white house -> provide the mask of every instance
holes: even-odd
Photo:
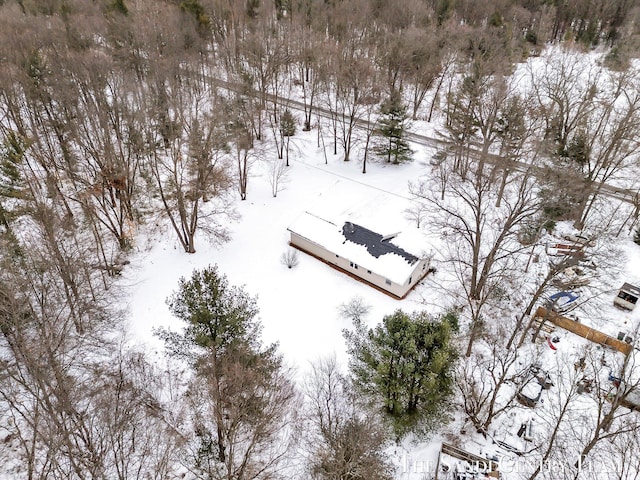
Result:
[[[403,249],[410,245],[415,247],[417,243],[414,235],[401,232],[383,235],[349,220],[334,222],[305,211],[289,228],[291,245],[399,299],[404,298],[409,292],[429,271],[429,258],[424,255],[420,256]]]

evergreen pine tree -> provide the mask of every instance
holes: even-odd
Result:
[[[29,147],[28,143],[17,133],[10,131],[6,136],[0,148],[0,226],[2,226],[5,234],[13,235],[11,226],[11,222],[20,215],[21,209],[21,203],[16,201],[24,199],[25,195],[24,184],[20,170],[20,166],[27,148]]]
[[[166,300],[173,315],[185,323],[185,329],[180,333],[162,330],[157,333],[165,342],[170,354],[193,361],[204,355],[209,356],[219,356],[230,348],[241,346],[257,352],[261,348],[258,340],[261,328],[255,319],[258,311],[255,299],[250,297],[242,288],[230,286],[225,275],[219,273],[216,266],[210,266],[202,270],[195,270],[190,279],[180,278],[178,290]]]
[[[171,312],[186,324],[182,332],[159,331],[158,335],[163,339],[170,354],[189,361],[195,375],[189,379],[186,397],[193,431],[183,437],[188,444],[185,450],[193,453],[191,468],[199,478],[217,479],[224,478],[237,478],[237,471],[267,472],[258,478],[274,478],[285,452],[293,443],[281,433],[290,427],[295,418],[297,399],[291,373],[285,366],[275,344],[264,347],[260,339],[261,326],[256,319],[258,311],[255,300],[241,288],[230,286],[226,278],[215,266],[195,271],[190,279],[181,278],[178,290],[167,300]],[[277,448],[270,448],[279,441]]]
[[[108,9],[111,11],[117,12],[121,14],[126,16],[129,12],[128,8],[125,3],[124,0],[114,0],[109,4]]]
[[[291,0],[275,0],[276,16],[277,19],[280,20],[290,14],[291,10]]]
[[[289,153],[290,137],[295,135],[296,130],[296,126],[295,119],[289,109],[285,109],[281,116],[280,123],[280,130],[281,138],[285,148],[286,156],[286,166],[289,166]]]
[[[391,315],[384,317],[383,322],[374,329],[369,329],[358,319],[354,320],[355,331],[344,331],[350,357],[349,364],[354,383],[361,392],[375,401],[392,422],[395,433],[398,439],[410,431],[420,434],[426,433],[444,419],[445,406],[452,392],[452,369],[457,356],[451,341],[454,333],[459,329],[456,314],[449,313],[435,320],[423,312],[405,313],[399,309]]]
[[[203,6],[199,0],[185,0],[180,3],[180,7],[182,11],[190,14],[194,17],[197,22],[198,28],[201,29],[201,33],[204,33],[211,23],[210,19]]]
[[[405,105],[403,105],[399,92],[394,92],[387,101],[382,104],[380,112],[381,116],[378,122],[379,125],[376,131],[379,140],[374,147],[374,152],[389,163],[398,164],[412,159],[413,152],[410,147],[405,137],[408,118]]]
[[[295,135],[296,130],[296,126],[294,117],[289,109],[285,109],[281,115],[280,124],[280,130],[283,137],[289,137]]]

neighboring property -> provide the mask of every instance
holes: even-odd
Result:
[[[429,272],[429,259],[410,253],[402,248],[411,236],[400,232],[389,235],[383,235],[350,221],[332,222],[305,211],[288,229],[290,233],[290,244],[295,247],[395,297],[401,299]]]
[[[534,319],[539,319],[538,325],[542,322],[543,326],[550,322],[557,326],[597,344],[611,348],[628,355],[633,349],[633,345],[617,339],[577,321],[568,317],[563,316],[555,312],[543,307],[538,307],[533,315]]]
[[[638,300],[640,297],[640,288],[635,286],[628,283],[624,283],[620,289],[618,295],[615,297],[613,302],[615,306],[630,311],[634,309]]]
[[[609,379],[617,389],[616,395],[620,395],[620,403],[624,406],[632,410],[640,411],[640,362],[640,350],[634,348],[629,351],[627,360],[624,371],[619,370],[614,374],[613,370],[609,374]]]

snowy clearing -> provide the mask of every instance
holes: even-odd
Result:
[[[372,308],[366,320],[371,327],[396,309],[442,311],[453,303],[449,293],[456,283],[447,265],[437,263],[442,248],[441,237],[425,237],[424,251],[435,255],[438,273],[429,276],[403,301],[395,300],[300,251],[298,265],[289,270],[281,261],[281,255],[288,250],[289,233],[286,229],[306,211],[320,212],[335,218],[353,217],[375,219],[375,227],[384,232],[416,228],[404,212],[410,205],[408,183],[430,172],[429,160],[433,152],[416,148],[415,161],[404,165],[371,164],[364,176],[357,161],[343,162],[339,156],[330,156],[326,165],[323,151],[316,146],[315,131],[296,135],[292,142],[294,154],[287,175],[285,188],[274,199],[268,180],[268,163],[262,160],[254,165],[249,182],[247,200],[234,202],[241,219],[229,225],[232,240],[218,247],[198,237],[197,253],[190,255],[185,254],[168,225],[158,224],[153,234],[139,240],[132,261],[121,282],[131,294],[128,299],[130,329],[136,342],[158,355],[162,355],[163,344],[152,334],[155,327],[178,329],[182,326],[169,312],[165,300],[176,287],[179,277],[188,277],[194,269],[216,263],[232,284],[243,285],[251,295],[257,295],[265,343],[278,342],[286,362],[295,367],[301,375],[307,370],[309,363],[326,356],[335,355],[345,371],[348,360],[341,330],[350,327],[350,322],[339,314],[340,306],[359,296]],[[640,319],[640,311],[624,312],[614,307],[612,300],[623,280],[637,283],[640,278],[640,248],[628,240],[618,242],[627,259],[611,285],[602,285],[603,294],[576,312],[587,323],[614,336],[622,329],[628,330]],[[441,437],[437,437],[429,444],[413,445],[409,439],[391,453],[397,468],[397,479],[416,480],[435,468]],[[495,429],[489,440],[473,435],[465,440],[466,449],[484,455],[495,454],[495,441],[525,449],[527,445],[513,435],[521,424],[534,431],[535,417],[530,409],[519,407]],[[557,374],[557,357],[576,358],[589,342],[565,331],[557,331],[557,351],[544,345],[529,348],[525,357],[534,358],[553,374]],[[534,278],[545,265],[544,247],[538,246],[541,262],[533,265],[528,274]],[[445,429],[449,432],[466,429],[460,417]],[[598,312],[596,319],[588,314],[594,310]],[[551,393],[542,391],[542,400]]]

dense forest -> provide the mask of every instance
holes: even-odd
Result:
[[[447,420],[441,411],[454,404],[481,434],[510,406],[498,392],[518,371],[519,348],[535,327],[528,316],[549,285],[574,261],[553,265],[511,323],[492,331],[485,319],[495,314],[521,254],[546,229],[562,219],[617,235],[636,225],[640,202],[622,223],[605,225],[595,216],[610,179],[637,171],[640,131],[640,81],[632,65],[640,48],[639,5],[631,0],[520,1],[429,0],[0,0],[0,462],[19,479],[96,479],[198,478],[235,480],[293,478],[374,480],[394,477],[384,448],[409,433],[425,436]],[[258,145],[269,142],[283,162],[296,127],[289,110],[289,98],[296,99],[304,132],[324,121],[332,138],[326,142],[343,161],[363,161],[363,174],[369,154],[392,164],[410,160],[410,148],[398,137],[402,121],[442,122],[439,141],[447,144],[433,184],[416,180],[410,188],[415,205],[409,213],[420,224],[427,209],[439,211],[431,221],[457,239],[455,252],[465,311],[450,310],[437,317],[398,311],[372,331],[361,324],[362,304],[346,307],[357,329],[345,335],[353,361],[348,378],[331,359],[317,363],[302,383],[285,364],[276,346],[261,343],[256,300],[212,267],[181,281],[168,303],[173,314],[187,326],[183,333],[157,331],[168,352],[167,365],[159,366],[127,342],[117,276],[126,268],[134,238],[150,224],[166,221],[186,254],[196,253],[197,241],[225,242],[234,213],[232,202],[251,198],[250,168]],[[640,428],[615,397],[613,405],[599,398],[596,423],[575,435],[584,456],[598,452],[607,439],[607,453],[625,459]],[[559,432],[572,421],[567,406],[577,398],[576,385],[559,392],[550,429],[539,450],[547,458],[562,450]],[[559,48],[557,57],[530,75],[531,88],[525,93],[511,83],[516,66],[548,48]],[[604,59],[591,71],[582,70],[577,56],[598,50]],[[487,384],[475,385],[472,372],[480,367],[492,372]],[[275,163],[272,170],[274,197],[284,166]],[[393,376],[385,359],[406,361]],[[595,356],[586,356],[587,368],[599,369]],[[364,131],[356,150],[355,129]],[[452,404],[453,392],[465,400]]]

